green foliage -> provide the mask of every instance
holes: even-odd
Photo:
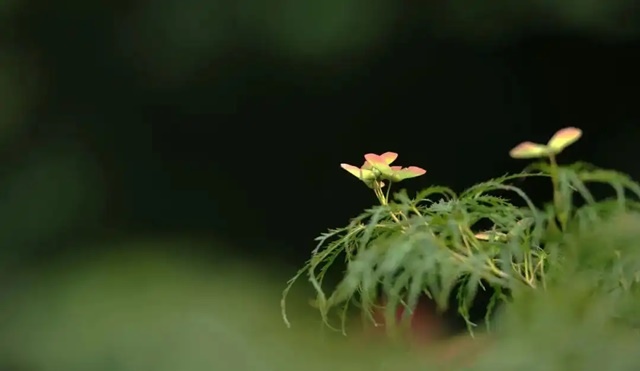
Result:
[[[569,258],[580,263],[563,265],[563,274],[551,279],[547,290],[520,290],[515,298],[496,312],[492,333],[414,348],[410,351],[373,340],[354,329],[346,339],[321,330],[312,312],[292,305],[297,325],[287,332],[278,320],[272,297],[278,294],[280,274],[261,265],[252,265],[220,256],[200,256],[202,241],[169,238],[135,239],[111,247],[108,253],[86,255],[43,264],[46,268],[27,271],[5,284],[0,309],[0,369],[55,371],[221,370],[232,371],[288,371],[453,370],[459,368],[482,371],[602,371],[634,371],[640,369],[640,343],[636,331],[640,302],[635,277],[640,259],[640,214],[627,213],[608,220],[590,231],[568,238],[564,243]]]
[[[467,322],[470,332],[477,325],[470,320],[469,311],[479,290],[491,287],[492,297],[485,320],[489,324],[496,304],[539,290],[547,291],[561,284],[577,272],[589,272],[584,279],[603,292],[624,296],[640,277],[640,255],[625,248],[608,248],[606,241],[587,255],[574,241],[623,216],[635,215],[639,210],[640,186],[624,174],[582,163],[558,167],[555,157],[563,148],[576,141],[581,135],[580,129],[568,128],[557,132],[550,142],[571,131],[571,137],[563,143],[560,150],[535,152],[536,157],[548,157],[549,161],[532,164],[522,173],[500,177],[476,185],[459,194],[445,187],[436,186],[425,189],[412,198],[404,191],[397,193],[391,201],[374,187],[380,205],[370,209],[353,219],[346,227],[329,231],[318,238],[319,242],[308,262],[289,283],[285,290],[282,303],[283,315],[287,323],[285,299],[291,285],[305,274],[317,293],[316,304],[325,323],[338,331],[330,316],[331,310],[337,309],[341,320],[340,331],[346,333],[345,326],[348,309],[352,306],[358,307],[373,321],[372,311],[381,300],[385,301],[385,322],[392,335],[396,326],[395,314],[399,305],[406,307],[408,315],[415,307],[419,297],[425,294],[434,299],[442,310],[453,300],[457,305],[457,311]],[[531,177],[550,178],[554,201],[539,208],[514,181]],[[341,258],[347,267],[343,280],[333,290],[326,290],[324,280],[329,270]],[[604,184],[612,188],[611,197],[597,198],[591,190],[594,183]],[[512,157],[529,158],[535,156],[521,154],[536,145],[526,142],[513,149]],[[482,230],[485,224],[491,225],[489,230]],[[369,178],[368,184],[379,184]]]

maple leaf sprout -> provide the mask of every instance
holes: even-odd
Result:
[[[397,159],[398,154],[394,152],[386,152],[380,155],[372,153],[366,154],[364,164],[360,167],[344,163],[341,164],[341,167],[365,183],[368,187],[373,189],[381,204],[386,205],[388,201],[390,186],[387,189],[386,195],[381,191],[385,184],[385,180],[391,183],[396,183],[408,179],[420,176],[426,173],[426,170],[415,166],[403,167],[390,165]]]
[[[559,185],[559,168],[556,160],[556,156],[569,146],[581,138],[582,134],[582,130],[575,127],[568,127],[559,130],[553,135],[546,145],[528,141],[521,143],[512,149],[509,153],[512,158],[519,159],[548,158],[549,162],[549,173],[552,183],[554,204],[558,211],[558,220],[562,229],[564,230],[569,216],[569,212],[566,208]]]
[[[389,166],[393,161],[389,161],[389,157],[384,155],[392,154],[390,151],[382,155],[370,154],[365,155],[366,162],[370,164],[374,169],[379,171],[385,179],[387,179],[392,182],[399,182],[403,180],[420,176],[425,174],[426,170],[415,166],[411,166],[404,168],[400,166]],[[393,153],[396,156],[397,158],[397,154]]]
[[[521,143],[515,147],[509,152],[510,156],[516,159],[529,159],[547,157],[552,157],[560,153],[567,147],[576,142],[582,135],[582,130],[574,127],[567,127],[556,132],[548,142],[546,145],[528,141]]]
[[[476,293],[487,284],[495,289],[484,318],[488,326],[496,304],[520,300],[515,293],[523,289],[547,289],[547,283],[559,283],[557,273],[569,272],[580,264],[567,264],[572,259],[583,258],[584,244],[574,236],[584,233],[591,239],[593,230],[604,222],[620,224],[616,217],[638,214],[637,201],[627,202],[629,191],[635,200],[640,198],[640,185],[625,174],[584,164],[559,167],[554,158],[582,137],[582,129],[570,127],[557,131],[546,144],[523,142],[508,152],[515,159],[538,159],[521,173],[507,175],[477,184],[458,194],[446,187],[432,186],[422,191],[413,200],[403,195],[389,205],[389,190],[394,183],[426,174],[423,168],[396,166],[397,152],[367,153],[361,166],[339,165],[374,191],[382,205],[365,210],[344,227],[330,230],[317,238],[318,243],[305,264],[287,283],[280,302],[281,313],[286,326],[290,327],[286,307],[286,298],[293,284],[304,276],[313,287],[317,297],[309,303],[319,310],[323,323],[333,329],[328,316],[330,309],[340,309],[341,329],[336,329],[346,335],[347,311],[354,304],[360,307],[363,315],[377,325],[378,317],[370,315],[382,306],[384,310],[383,324],[391,337],[401,334],[395,322],[409,320],[421,297],[426,294],[444,311],[453,300],[457,305],[457,312],[465,321],[471,337],[476,325],[469,316],[469,310],[475,303]],[[533,203],[524,190],[510,183],[514,180],[548,176],[553,184],[553,204],[539,206]],[[323,288],[326,274],[336,263],[338,254],[344,254],[347,265],[342,280],[327,294]],[[607,198],[601,201],[591,194],[587,183],[608,184],[616,190],[616,199]],[[518,205],[507,198],[491,194],[504,191],[513,192],[526,203],[526,207]],[[629,277],[616,272],[603,286],[607,291]],[[599,246],[594,252],[606,258],[601,270],[610,272],[610,254],[601,254]],[[614,258],[617,262],[625,256],[624,250],[616,249]],[[408,316],[398,319],[394,308],[400,308]],[[494,224],[490,228],[477,230],[482,221]],[[580,205],[574,202],[575,195],[582,198]]]

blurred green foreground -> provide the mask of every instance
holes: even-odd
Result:
[[[197,251],[197,242],[186,240],[138,240],[122,244],[113,253],[88,255],[72,262],[67,260],[25,273],[3,288],[0,316],[0,370],[72,371],[76,370],[153,371],[242,370],[260,371],[347,370],[435,370],[448,369],[441,363],[433,364],[430,350],[407,352],[353,341],[349,342],[322,329],[313,309],[292,303],[292,329],[287,329],[281,321],[278,305],[284,278],[256,265],[234,263],[228,259],[204,257],[185,251]],[[621,268],[639,272],[640,218],[629,216],[603,226],[601,230],[574,240],[575,264],[568,264],[570,278],[547,290],[518,297],[499,317],[491,341],[473,364],[473,370],[640,370],[640,344],[635,328],[640,306],[634,282],[626,282],[627,291],[594,291],[595,283],[606,281],[606,274],[598,266],[613,250],[629,257]],[[293,294],[301,304],[308,298],[299,292]],[[482,335],[474,341],[484,342]]]

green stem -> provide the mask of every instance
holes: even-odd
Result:
[[[379,201],[383,206],[387,205],[387,200],[383,192],[382,191],[380,183],[376,181],[376,183],[374,183],[374,188],[373,186],[374,192]]]
[[[382,190],[381,183],[379,182],[375,182],[373,188],[376,195],[382,206],[384,206],[388,205],[388,196],[389,192],[388,191],[386,196]],[[394,221],[398,224],[401,224],[401,222],[396,215],[392,212],[390,212],[390,215]],[[390,190],[390,186],[389,184],[389,188]]]
[[[385,194],[385,199],[388,203],[390,193],[391,185],[393,183],[389,182],[387,189],[386,196]]]
[[[553,189],[553,195],[554,205],[557,212],[558,220],[560,223],[560,230],[565,231],[568,217],[567,212],[565,209],[559,184],[559,168],[554,154],[549,154],[550,168],[550,175],[552,183]]]

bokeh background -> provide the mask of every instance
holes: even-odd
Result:
[[[198,370],[202,369],[253,370],[284,368],[252,359],[268,339],[287,336],[278,314],[279,291],[314,246],[313,238],[328,228],[341,226],[376,199],[338,166],[341,162],[360,164],[364,152],[400,152],[399,163],[427,168],[427,176],[405,183],[411,190],[442,183],[458,190],[485,179],[521,169],[524,164],[508,158],[508,149],[523,140],[545,141],[556,129],[570,125],[584,128],[584,139],[564,155],[565,162],[579,159],[622,170],[640,179],[637,162],[640,112],[636,101],[640,82],[640,6],[633,0],[409,1],[374,0],[276,1],[245,0],[65,1],[3,0],[0,4],[0,360],[0,370]],[[529,189],[539,202],[549,195],[546,188],[535,186]]]

